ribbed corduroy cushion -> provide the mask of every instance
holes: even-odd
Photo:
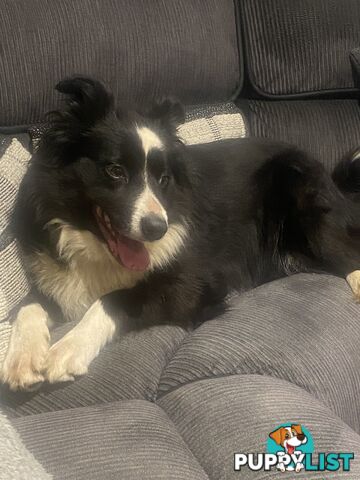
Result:
[[[311,101],[294,101],[290,102],[250,101],[248,107],[248,122],[251,135],[270,138],[295,144],[309,152],[317,159],[322,161],[328,169],[332,169],[342,156],[360,145],[360,110],[359,103],[354,100],[313,100]]]
[[[233,468],[235,452],[265,452],[268,435],[281,423],[293,422],[305,425],[313,436],[316,452],[354,452],[355,456],[350,472],[318,473],[305,472],[295,475],[300,479],[339,479],[358,480],[360,475],[360,437],[328,408],[304,390],[293,384],[263,375],[233,375],[220,378],[199,381],[185,385],[165,395],[156,405],[142,401],[115,402],[106,406],[88,407],[25,417],[14,420],[14,424],[26,446],[56,480],[109,480],[113,479],[200,480],[208,478],[215,480],[266,478],[279,478],[279,471],[261,472],[261,478],[246,468],[236,473]]]
[[[179,433],[211,479],[215,480],[292,479],[321,480],[336,479],[358,480],[360,476],[360,436],[336,416],[332,411],[301,388],[288,382],[266,376],[254,375],[233,375],[191,383],[183,386],[163,397],[158,403],[164,409],[176,426]],[[351,472],[323,472],[281,473],[275,470],[268,472],[254,472],[245,467],[239,472],[234,472],[234,452],[253,453],[266,452],[266,441],[270,433],[281,424],[289,422],[300,423],[308,429],[313,437],[316,452],[355,452],[355,459],[351,464]]]
[[[344,280],[332,276],[311,274],[299,274],[267,284],[233,299],[229,311],[223,315],[202,325],[190,336],[186,338],[162,374],[159,386],[159,398],[181,385],[201,379],[233,374],[261,374],[279,378],[300,386],[325,404],[339,417],[358,432],[360,432],[360,407],[358,402],[360,391],[360,306],[353,300],[351,291]]]
[[[248,63],[249,75],[252,83],[260,93],[267,95],[287,95],[305,93],[316,93],[329,90],[353,90],[354,84],[349,56],[352,49],[360,46],[360,2],[356,0],[304,0],[300,1],[278,0],[239,0],[242,10],[242,18],[244,26],[245,48]]]
[[[172,326],[159,326],[142,332],[126,335],[120,342],[116,342],[106,347],[90,366],[89,373],[73,382],[65,384],[58,384],[54,387],[47,385],[43,386],[40,391],[33,393],[12,393],[3,387],[0,391],[1,407],[11,416],[19,416],[105,403],[121,399],[146,399],[153,400],[156,396],[160,375],[186,334],[180,327]],[[64,328],[57,332],[57,338],[66,330]],[[67,331],[72,325],[66,325]]]
[[[241,68],[239,56],[234,0],[190,0],[65,0],[59,1],[37,0],[2,0],[0,14],[1,59],[0,66],[1,89],[0,104],[0,126],[5,126],[34,123],[41,120],[44,113],[59,105],[59,97],[53,90],[55,84],[65,76],[77,73],[96,76],[106,82],[118,101],[148,102],[154,95],[175,95],[187,104],[229,100],[241,84]]]
[[[207,480],[207,476],[188,448],[173,424],[164,411],[150,402],[134,401],[115,402],[110,405],[68,410],[18,419],[14,423],[24,442],[49,473],[53,474],[55,480]]]

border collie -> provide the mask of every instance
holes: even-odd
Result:
[[[180,324],[186,327],[199,319],[206,308],[223,303],[230,290],[242,291],[279,277],[302,271],[329,272],[347,278],[355,294],[360,298],[360,207],[356,197],[359,190],[360,161],[346,162],[339,165],[331,177],[318,162],[292,146],[253,138],[222,141],[205,145],[185,146],[177,136],[177,126],[185,120],[181,104],[168,100],[156,104],[145,114],[129,111],[115,111],[113,98],[101,83],[90,78],[75,77],[59,82],[57,90],[67,95],[63,108],[51,114],[50,127],[44,134],[21,185],[15,215],[15,231],[23,250],[26,265],[37,293],[26,301],[17,312],[1,378],[12,389],[30,389],[44,380],[51,382],[67,381],[86,373],[89,365],[104,345],[112,340],[115,334],[164,322]],[[58,305],[66,318],[79,321],[73,329],[49,349],[49,316],[38,294]]]

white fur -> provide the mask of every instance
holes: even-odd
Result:
[[[146,127],[137,127],[136,129],[137,133],[141,140],[143,149],[145,153],[145,159],[151,149],[163,149],[164,147],[163,143],[155,132]]]
[[[42,373],[44,368],[49,346],[48,316],[44,309],[37,303],[32,303],[20,309],[14,322],[7,352],[1,373],[1,380],[9,385],[10,389],[15,390],[20,389],[29,389],[32,385],[44,380]]]
[[[144,277],[144,273],[129,270],[123,267],[113,256],[105,243],[100,241],[95,235],[86,230],[78,230],[60,219],[55,219],[51,222],[52,226],[56,225],[60,230],[60,236],[57,246],[60,262],[44,252],[37,253],[28,258],[30,265],[30,270],[40,291],[56,301],[67,318],[78,321],[95,300],[112,291],[134,287],[136,283]]]
[[[153,149],[164,149],[163,145],[160,139],[155,132],[146,127],[137,127],[136,130],[141,141],[145,156],[144,171],[144,187],[135,202],[132,216],[131,227],[131,232],[132,236],[140,240],[141,240],[142,236],[140,225],[141,219],[151,213],[154,213],[163,218],[167,223],[167,214],[161,203],[152,190],[148,183],[147,164],[147,157],[149,152]]]
[[[360,270],[357,270],[347,275],[346,280],[351,288],[354,294],[356,300],[360,301]]]
[[[153,213],[164,219],[168,223],[167,213],[149,186],[146,177],[145,181],[145,185],[143,190],[138,197],[135,202],[131,222],[131,232],[132,236],[141,240],[142,236],[141,227],[141,219],[149,214]]]
[[[65,381],[74,380],[74,376],[82,375],[86,373],[91,362],[98,354],[103,346],[112,340],[115,332],[115,324],[113,320],[105,311],[100,300],[97,300],[90,308],[79,323],[68,333],[50,348],[47,361],[46,376],[47,380],[51,383]]]
[[[52,226],[56,225],[61,231],[57,247],[59,256],[62,261],[58,261],[45,252],[39,252],[28,257],[30,271],[39,290],[57,302],[66,317],[73,320],[79,320],[93,303],[102,296],[113,291],[134,287],[145,276],[146,272],[131,271],[123,267],[112,255],[105,242],[101,241],[89,231],[76,229],[60,219],[55,219],[51,222]],[[180,224],[171,225],[162,239],[145,245],[150,255],[150,270],[168,264],[179,252],[183,246],[187,235],[187,228]]]
[[[188,229],[182,224],[171,224],[166,233],[161,239],[153,242],[145,242],[145,246],[150,254],[150,268],[163,267],[169,264],[173,260],[183,247],[188,234]]]

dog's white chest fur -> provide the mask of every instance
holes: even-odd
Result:
[[[60,219],[54,219],[47,225],[59,229],[60,233],[57,245],[58,258],[54,258],[47,252],[37,252],[27,258],[28,267],[36,285],[41,292],[52,299],[60,306],[65,317],[72,320],[79,320],[93,303],[104,295],[113,291],[132,288],[145,277],[146,272],[139,272],[126,269],[113,257],[105,243],[100,241],[94,234],[86,230],[78,230]],[[187,237],[187,229],[185,225],[180,223],[170,225],[166,234],[159,240],[145,244],[150,257],[150,271],[156,268],[161,268],[169,264],[182,248]]]
[[[144,272],[130,271],[121,266],[110,253],[106,245],[90,232],[85,230],[77,230],[60,220],[55,220],[50,223],[60,228],[60,235],[57,247],[60,261],[56,260],[46,253],[39,252],[28,257],[29,266],[35,282],[40,291],[57,302],[66,317],[72,320],[79,320],[95,300],[106,294],[116,290],[131,288],[144,277]]]

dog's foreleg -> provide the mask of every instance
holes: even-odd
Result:
[[[37,383],[45,381],[42,373],[45,366],[45,362],[49,347],[48,315],[39,303],[32,303],[25,306],[21,307],[12,326],[12,331],[6,356],[0,373],[2,382],[8,384],[11,390],[25,389],[26,390],[32,389]]]
[[[51,383],[74,380],[74,377],[87,373],[88,368],[93,359],[97,356],[104,345],[111,341],[115,333],[115,322],[105,310],[101,298],[91,306],[82,319],[74,328],[50,348],[47,360],[46,369],[46,379]]]
[[[360,303],[360,270],[356,270],[346,276],[346,280],[349,285],[351,288],[354,294],[355,300]]]

